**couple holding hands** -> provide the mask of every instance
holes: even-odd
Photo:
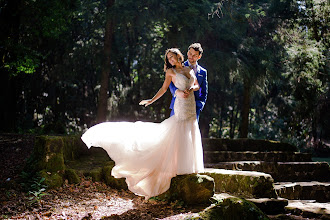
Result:
[[[197,61],[202,57],[203,49],[199,43],[194,43],[189,46],[187,54],[188,60],[184,62],[184,58],[179,49],[175,48],[168,49],[165,54],[165,59],[164,70],[166,75],[162,86],[152,99],[143,100],[138,104],[148,106],[157,100],[166,92],[169,86],[173,96],[171,104],[171,117],[160,123],[144,122],[106,122],[98,124],[90,128],[82,135],[82,139],[88,147],[102,147],[116,164],[110,173],[117,178],[126,178],[128,189],[137,195],[144,196],[146,200],[154,196],[161,194],[169,189],[172,178],[177,175],[204,172],[203,153],[201,136],[198,124],[199,116],[206,102],[208,89],[207,78],[207,72],[203,67],[199,66]]]

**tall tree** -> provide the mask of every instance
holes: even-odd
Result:
[[[15,48],[19,41],[20,13],[21,0],[16,0],[12,1],[8,0],[9,1],[1,1],[0,4],[0,55],[0,93],[2,94],[0,97],[0,102],[3,104],[0,110],[0,118],[1,124],[0,130],[5,131],[10,131],[14,130],[15,126],[15,119],[17,116],[17,99],[18,93],[16,83],[13,77],[16,71],[12,71],[4,67],[9,64],[7,63],[13,62],[17,59],[17,55],[15,53],[11,53]]]
[[[278,66],[280,51],[282,49],[274,39],[277,27],[284,13],[284,5],[288,5],[289,1],[280,2],[282,5],[275,10],[274,4],[279,6],[278,1],[268,1],[262,0],[254,1],[236,0],[234,1],[221,1],[216,12],[222,19],[224,32],[229,32],[226,34],[232,36],[225,39],[226,43],[230,46],[232,55],[229,60],[236,59],[236,65],[230,67],[234,76],[240,80],[243,86],[241,98],[242,102],[241,109],[240,138],[247,138],[249,131],[249,116],[252,93],[260,88],[264,87],[267,80],[273,77],[278,77],[280,74]]]
[[[293,138],[300,139],[301,144],[311,141],[318,141],[323,138],[328,138],[326,134],[329,126],[328,113],[326,109],[329,105],[329,82],[330,76],[328,55],[329,57],[329,44],[330,40],[329,33],[330,6],[326,0],[307,0],[305,1],[299,1],[299,16],[297,20],[292,20],[285,26],[279,30],[286,44],[287,54],[284,60],[286,71],[283,75],[286,83],[286,92],[281,93],[280,95],[285,97],[284,93],[289,94],[285,99],[292,100],[287,103],[281,115],[284,115],[291,120],[288,122]],[[290,115],[286,114],[290,111]]]
[[[109,84],[109,78],[111,67],[111,48],[113,36],[113,28],[114,30],[113,24],[114,26],[113,19],[112,8],[115,2],[115,0],[108,0],[107,2],[106,19],[105,34],[104,39],[104,56],[101,79],[101,85],[99,95],[98,105],[97,116],[97,122],[99,123],[105,121],[107,117],[107,107]]]

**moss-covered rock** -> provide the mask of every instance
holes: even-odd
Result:
[[[104,149],[100,148],[96,148],[92,147],[87,151],[82,154],[80,154],[78,158],[72,159],[65,159],[65,164],[68,168],[75,169],[77,173],[85,175],[89,175],[93,170],[101,168],[107,164],[107,163],[112,161]]]
[[[83,143],[80,137],[82,137],[80,135],[77,135],[73,136],[67,136],[63,137],[63,145],[64,143],[63,150],[63,156],[65,161],[71,160],[75,160],[79,158],[83,155],[87,155],[88,154],[88,150],[87,146]]]
[[[114,162],[108,162],[107,165],[102,168],[102,175],[105,182],[105,183],[113,188],[118,189],[128,189],[128,187],[126,183],[125,178],[115,178],[111,175],[111,171],[114,166]]]
[[[45,170],[41,170],[40,172],[39,170],[39,176],[45,178],[45,182],[44,180],[45,185],[47,185],[48,189],[51,189],[56,188],[62,186],[63,182],[63,177],[58,172],[54,172],[52,173]]]
[[[81,141],[79,136],[38,136],[36,138],[33,152],[33,156],[39,170],[45,169],[48,171],[54,172],[60,170],[65,171],[65,165],[64,161],[70,160],[74,160],[78,158],[84,154],[88,154],[87,148]]]
[[[96,168],[92,170],[85,176],[89,176],[93,178],[91,179],[95,182],[99,182],[102,181],[102,168]]]
[[[199,214],[202,220],[256,220],[260,219],[261,220],[265,220],[269,219],[258,207],[251,202],[241,198],[230,197],[223,200],[218,202],[218,203],[207,208]]]
[[[65,170],[65,174],[64,176],[68,181],[70,184],[76,184],[81,182],[80,178],[74,169],[67,169]]]
[[[33,156],[38,170],[46,170],[50,172],[55,172],[59,171],[64,172],[65,168],[63,154],[63,147],[64,143],[62,137],[48,136],[39,136],[37,137],[36,138],[35,143],[33,151]]]
[[[81,139],[80,141],[80,136],[49,136],[45,135],[36,137],[33,151],[29,159],[25,169],[27,172],[34,173],[38,173],[46,179],[45,183],[49,188],[53,188],[59,186],[63,183],[63,177],[68,176],[68,180],[74,182],[78,182],[77,176],[73,174],[72,170],[70,171],[66,171],[65,161],[70,159],[74,159],[78,157],[87,151],[87,147],[83,145]]]
[[[166,192],[159,196],[160,199],[172,201],[175,200],[180,200],[187,204],[206,204],[210,203],[210,199],[214,193],[214,182],[213,178],[205,175],[195,174],[190,174],[186,175],[180,175],[173,178],[172,177],[170,189]]]
[[[214,169],[207,168],[205,171],[205,175],[209,175],[214,179],[215,185],[215,191],[219,193],[228,192],[235,195],[240,196],[247,198],[276,198],[277,196],[273,185],[274,181],[272,177],[268,174],[258,172],[240,171],[228,170],[218,169]]]

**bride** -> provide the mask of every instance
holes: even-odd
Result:
[[[159,99],[167,90],[171,81],[180,90],[191,94],[186,98],[177,97],[174,106],[174,115],[160,123],[144,122],[106,122],[95,125],[86,131],[81,137],[85,144],[90,148],[91,146],[103,148],[109,155],[111,159],[115,161],[115,165],[111,173],[115,178],[126,178],[128,189],[137,195],[144,196],[145,200],[163,193],[169,189],[172,177],[183,174],[204,172],[203,155],[201,137],[196,115],[196,106],[193,91],[199,90],[199,85],[192,69],[182,65],[183,59],[182,53],[176,48],[171,48],[166,51],[164,68],[166,72],[165,80],[161,88],[152,99],[143,100],[138,104],[147,106]]]

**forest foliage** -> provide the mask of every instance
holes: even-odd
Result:
[[[36,0],[0,0],[0,71],[1,107],[0,111],[1,131],[5,132],[73,134],[78,133],[95,124],[102,78],[102,68],[107,59],[104,55],[105,28],[108,20],[112,25],[111,47],[107,95],[107,121],[161,121],[169,116],[170,93],[147,108],[138,105],[140,100],[152,97],[161,86],[164,79],[163,64],[164,53],[167,48],[178,47],[185,55],[189,44],[200,41],[205,52],[199,64],[208,70],[209,92],[207,102],[199,122],[203,137],[237,138],[244,137],[278,140],[302,146],[330,138],[329,83],[329,21],[330,7],[327,0],[254,0],[201,0],[179,1],[157,0],[136,1],[130,0],[115,0],[112,6],[107,8],[108,0],[66,0],[58,1]]]

